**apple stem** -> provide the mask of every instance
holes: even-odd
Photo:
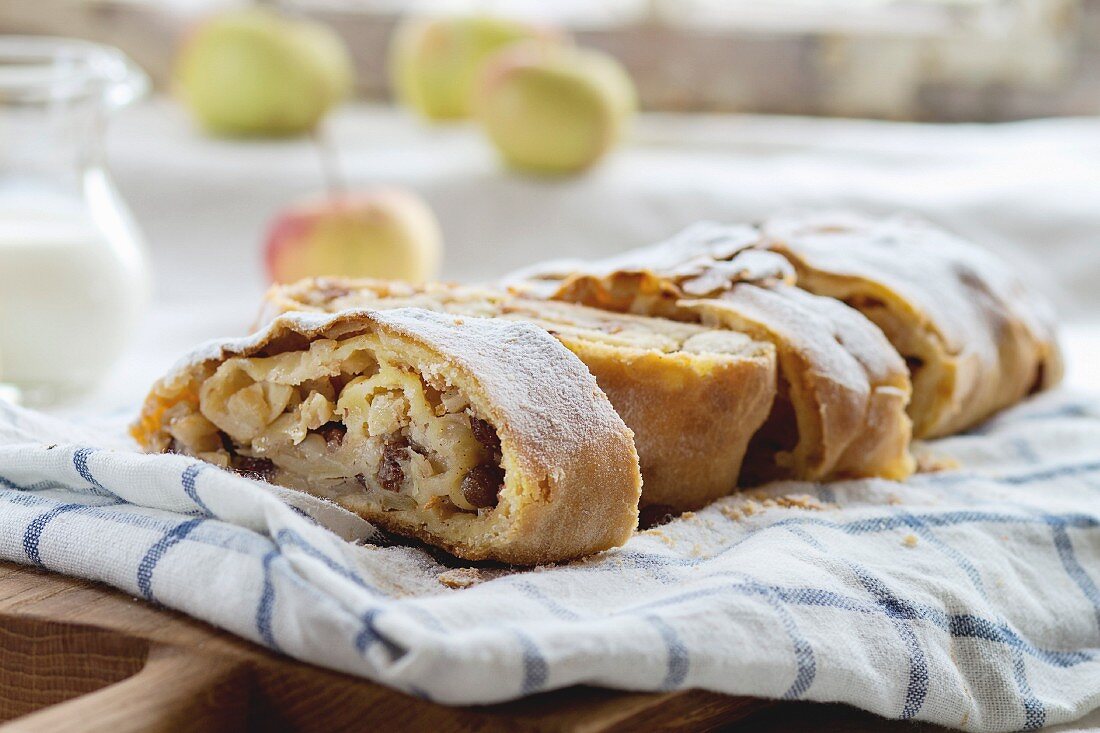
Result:
[[[339,197],[347,191],[346,181],[342,173],[336,148],[329,136],[325,134],[321,124],[311,131],[311,136],[318,154],[322,176],[327,190],[332,197]]]

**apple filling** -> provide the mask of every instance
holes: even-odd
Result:
[[[174,449],[246,474],[337,501],[356,495],[387,511],[434,511],[443,520],[457,513],[482,514],[495,509],[504,480],[500,439],[492,425],[477,416],[468,399],[457,388],[430,381],[412,368],[387,359],[375,336],[367,333],[340,341],[324,339],[311,342],[309,349],[224,361],[201,383],[197,409],[182,402],[166,420]]]

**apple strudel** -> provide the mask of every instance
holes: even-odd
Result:
[[[569,560],[623,544],[636,526],[641,479],[632,436],[583,364],[547,332],[521,322],[451,316],[420,309],[407,308],[385,311],[352,310],[334,314],[294,313],[281,316],[250,338],[214,342],[187,359],[154,386],[131,433],[147,451],[183,453],[278,484],[331,499],[387,530],[421,539],[469,560],[488,559],[527,565]]]
[[[665,317],[734,330],[775,345],[778,362],[776,401],[766,422],[750,443],[742,475],[747,484],[783,478],[812,480],[874,476],[898,479],[907,477],[915,467],[908,449],[912,427],[905,410],[911,392],[905,363],[871,320],[841,302],[799,290],[793,266],[781,255],[759,247],[759,232],[753,227],[700,224],[665,242],[594,263],[569,262],[553,263],[517,274],[507,281],[517,292],[584,304],[609,310]]]

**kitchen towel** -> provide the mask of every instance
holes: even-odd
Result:
[[[1056,392],[1006,412],[972,433],[916,446],[923,472],[904,483],[864,480],[819,484],[783,482],[731,497],[636,536],[624,547],[572,564],[526,570],[468,566],[382,536],[363,520],[325,502],[248,479],[180,455],[138,455],[119,424],[73,423],[0,403],[0,558],[104,582],[152,602],[175,608],[290,656],[381,682],[403,691],[445,704],[490,703],[579,683],[635,690],[707,689],[738,695],[845,702],[891,718],[924,720],[980,732],[1028,729],[1077,719],[1100,705],[1100,399]]]

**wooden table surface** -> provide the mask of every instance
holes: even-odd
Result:
[[[777,702],[726,696],[698,690],[655,694],[630,693],[576,687],[501,705],[453,708],[420,700],[370,682],[285,658],[203,623],[128,596],[108,587],[10,563],[0,563],[0,733],[93,731],[107,733],[138,731],[256,731],[427,730],[437,733],[496,730],[585,732],[683,730],[799,730],[811,727],[842,731],[939,730],[929,726],[896,724],[845,706]]]

